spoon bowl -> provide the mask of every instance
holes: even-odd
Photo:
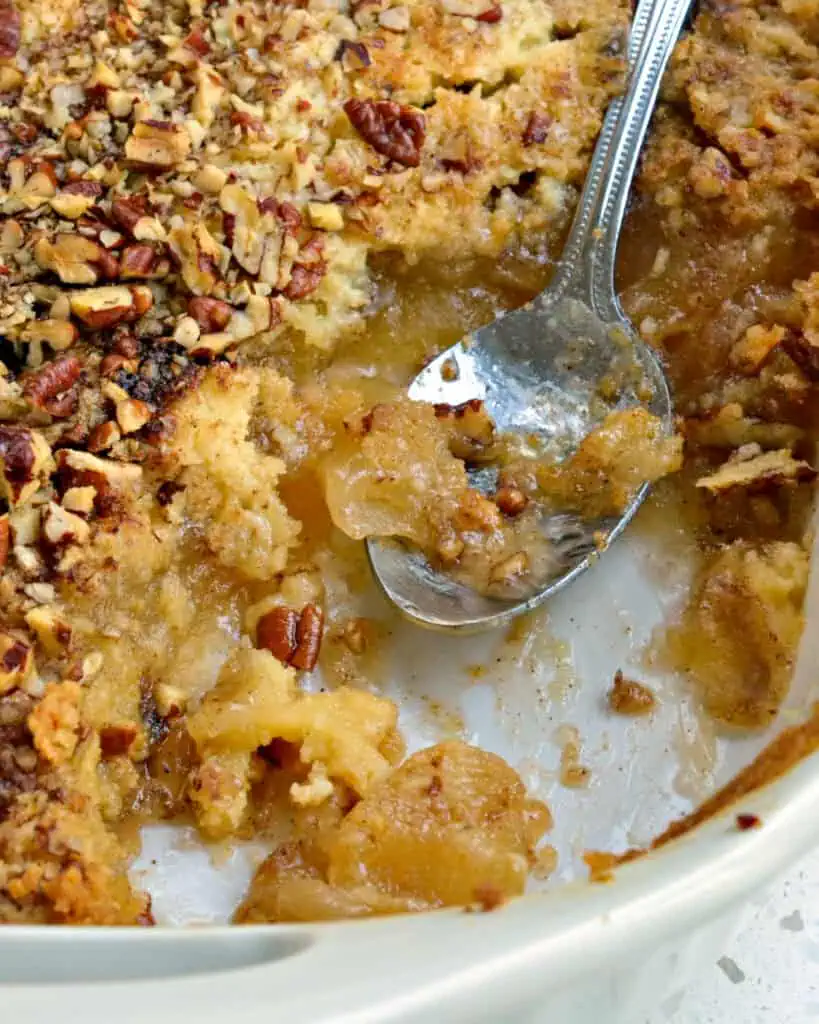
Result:
[[[417,376],[408,393],[412,400],[455,406],[477,399],[483,402],[499,433],[519,435],[530,449],[557,457],[568,455],[612,411],[640,404],[670,426],[673,407],[664,374],[655,353],[634,333],[625,318],[606,323],[583,302],[572,297],[555,297],[546,292],[529,306],[513,311],[442,353]],[[387,596],[407,618],[436,629],[480,630],[500,625],[535,607],[577,578],[627,526],[649,489],[643,485],[620,516],[588,519],[567,512],[541,516],[538,526],[554,557],[531,560],[536,569],[527,574],[510,597],[487,596],[431,566],[422,551],[395,539],[368,540],[369,560]],[[484,466],[469,472],[470,485],[487,494],[495,492],[496,470]],[[600,381],[618,382],[615,399],[602,397]]]
[[[550,287],[530,303],[503,316],[439,355],[418,374],[408,392],[412,400],[456,407],[473,400],[483,401],[499,435],[514,436],[531,455],[562,461],[612,412],[639,405],[657,417],[670,434],[674,410],[661,362],[625,317],[614,290],[614,260],[629,189],[665,67],[692,0],[642,0],[635,15],[629,46],[631,71],[625,95],[609,105],[563,255]],[[475,631],[496,627],[535,607],[577,578],[628,525],[649,490],[644,483],[619,516],[588,519],[567,512],[541,514],[536,536],[548,555],[528,558],[530,569],[504,597],[485,595],[430,565],[423,553],[398,539],[370,538],[367,543],[371,566],[385,594],[405,616],[422,625],[440,630]],[[494,493],[498,471],[484,465],[470,472],[470,485],[487,494]]]

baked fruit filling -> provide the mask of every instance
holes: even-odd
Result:
[[[0,490],[0,922],[152,924],[150,900],[127,876],[140,823],[191,820],[208,841],[265,837],[272,848],[236,915],[243,922],[327,919],[507,900],[548,860],[548,810],[500,758],[454,738],[406,757],[397,705],[383,694],[385,624],[353,613],[346,595],[369,586],[361,539],[401,536],[487,588],[513,579],[533,502],[544,499],[591,516],[619,511],[643,480],[663,478],[655,500],[684,518],[702,553],[698,579],[662,653],[719,721],[749,727],[766,725],[786,694],[802,622],[819,370],[819,279],[815,235],[817,185],[812,123],[819,69],[815,15],[789,3],[710,4],[678,47],[641,170],[620,259],[623,301],[637,327],[665,358],[676,394],[682,440],[662,437],[642,409],[616,414],[560,466],[505,459],[496,495],[471,490],[465,469],[503,447],[480,405],[438,410],[408,402],[405,385],[431,355],[542,288],[565,232],[607,102],[622,87],[628,4],[563,0],[302,0],[284,3],[0,0]]]

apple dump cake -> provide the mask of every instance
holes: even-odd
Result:
[[[689,602],[664,642],[664,657],[686,673],[714,717],[747,727],[766,723],[785,694],[801,625],[819,351],[815,146],[819,25],[809,4],[709,3],[677,50],[643,165],[620,259],[624,303],[640,331],[664,356],[674,385],[686,450],[657,436],[638,410],[600,429],[564,467],[513,467],[492,499],[469,489],[465,467],[496,441],[481,406],[436,410],[403,398],[407,382],[429,356],[543,286],[569,219],[607,102],[622,86],[628,4],[547,0],[227,0],[57,0],[0,0],[0,451],[3,512],[0,522],[0,921],[150,925],[150,900],[127,877],[136,825],[154,820],[192,820],[207,840],[267,836],[273,849],[236,914],[239,921],[327,919],[486,901],[522,893],[550,814],[501,758],[454,739],[405,757],[397,706],[379,692],[380,649],[387,641],[378,619],[350,615],[343,593],[368,585],[360,541],[367,536],[405,536],[456,567],[469,551],[498,545],[536,486],[569,504],[616,509],[641,480],[677,470],[659,489],[678,494],[705,558]]]

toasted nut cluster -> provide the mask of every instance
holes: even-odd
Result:
[[[283,606],[275,607],[260,618],[257,624],[257,646],[269,650],[279,661],[304,671],[311,671],[317,663],[324,629],[324,618],[322,610],[313,604],[307,604],[299,615],[293,609]]]

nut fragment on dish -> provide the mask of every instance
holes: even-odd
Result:
[[[616,414],[562,466],[505,463],[493,495],[470,488],[466,469],[493,461],[503,448],[480,402],[457,409],[416,407],[405,398],[407,381],[439,350],[540,290],[566,228],[608,100],[622,88],[628,3],[503,0],[142,2],[5,0],[0,9],[0,923],[153,924],[150,899],[127,874],[137,825],[193,820],[206,840],[269,839],[272,847],[237,916],[246,921],[323,919],[497,902],[515,896],[552,855],[535,849],[550,816],[503,760],[452,738],[405,758],[401,710],[386,694],[393,622],[361,609],[369,585],[359,541],[370,535],[402,536],[489,586],[510,587],[532,570],[526,538],[541,500],[591,516],[619,510],[642,481],[660,479],[687,502],[704,563],[668,649],[715,717],[748,726],[766,722],[784,696],[801,627],[819,375],[819,277],[806,262],[817,188],[810,85],[819,75],[806,9],[757,4],[703,13],[678,49],[637,188],[622,258],[623,305],[666,361],[678,401],[684,447],[637,409]],[[565,744],[564,782],[594,783],[575,741]]]

